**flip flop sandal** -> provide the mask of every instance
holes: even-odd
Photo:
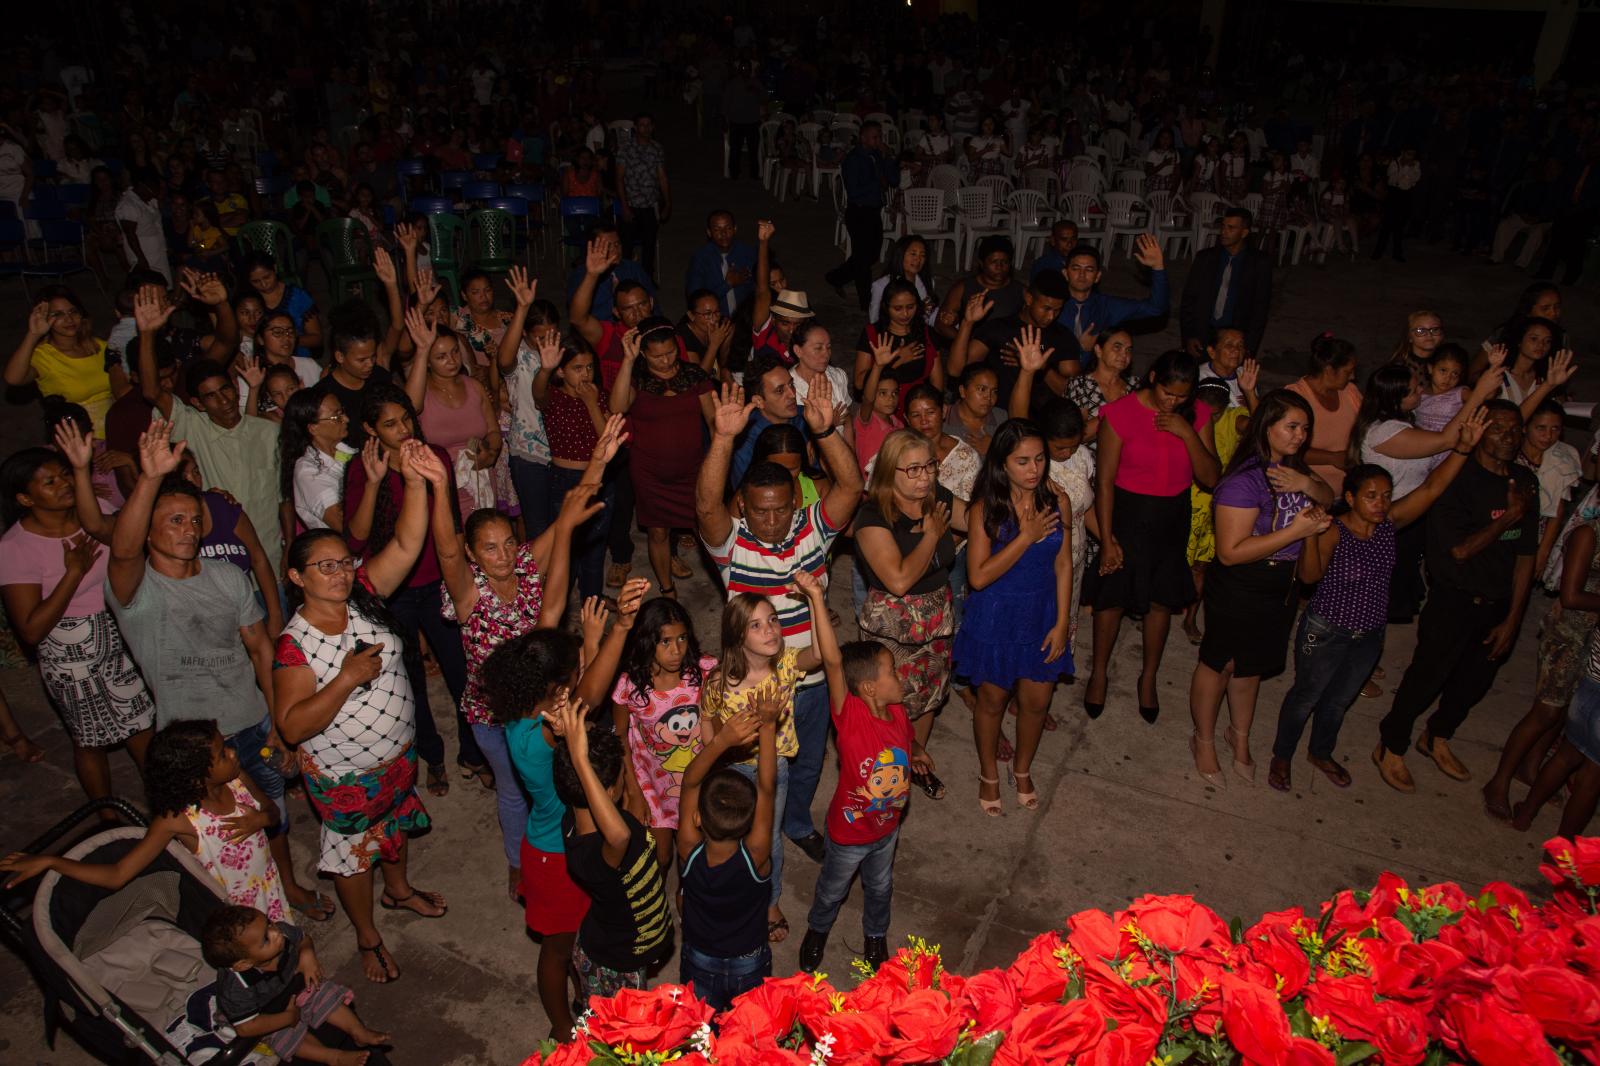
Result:
[[[316,922],[325,922],[332,918],[335,913],[335,905],[321,893],[316,893],[313,901],[300,903],[291,902],[290,906],[292,910]]]
[[[406,897],[391,897],[386,891],[380,895],[380,906],[386,910],[407,910],[422,917],[431,919],[443,917],[448,910],[443,896],[435,892],[420,890],[414,888]],[[425,914],[412,908],[403,905],[414,898],[440,909],[440,914]]]
[[[380,940],[376,945],[368,946],[357,945],[360,952],[371,952],[385,975],[381,980],[368,979],[374,983],[384,984],[398,978],[391,975],[389,971],[392,964],[387,955],[384,943]]]
[[[778,943],[787,939],[790,928],[787,917],[768,921],[768,943]]]
[[[427,767],[427,775],[426,788],[430,795],[437,797],[442,797],[447,795],[450,789],[450,783],[447,772],[444,766],[440,764]]]
[[[680,560],[677,556],[672,556],[671,561],[670,568],[672,576],[676,579],[685,579],[693,576],[693,571],[687,564]]]
[[[946,790],[944,782],[931,772],[926,773],[912,772],[911,779],[913,784],[920,788],[933,800],[940,800],[945,797]]]
[[[475,779],[486,789],[492,792],[495,788],[495,777],[491,768],[486,765],[474,766],[463,763],[458,763],[458,769],[463,780],[471,781]]]

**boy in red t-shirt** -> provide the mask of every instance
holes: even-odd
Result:
[[[888,648],[874,641],[855,641],[840,649],[827,616],[813,617],[813,636],[827,677],[840,761],[840,779],[827,809],[825,853],[799,954],[800,970],[815,972],[819,968],[831,928],[859,870],[864,893],[864,958],[874,969],[888,959],[887,936],[891,912],[892,866],[900,821],[909,798],[911,763],[932,768],[925,751],[916,743],[912,727],[902,704],[903,689]]]

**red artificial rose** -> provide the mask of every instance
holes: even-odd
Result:
[[[1068,1063],[1095,1047],[1107,1032],[1106,1016],[1087,1000],[1075,1000],[1067,1003],[1043,1003],[1024,1006],[1014,1020],[1010,1032],[1002,1042],[993,1060],[994,1066],[1033,1066],[1040,1063]]]
[[[828,1011],[828,999],[833,990],[828,983],[815,981],[811,974],[801,973],[782,978],[769,978],[755,988],[738,996],[720,1018],[720,1029],[723,1034],[742,1033],[748,1035],[756,1046],[770,1043],[789,1034],[794,1026],[801,1004],[820,1003],[822,1014]]]
[[[1103,963],[1120,956],[1121,935],[1111,917],[1099,910],[1085,910],[1070,917],[1066,923],[1068,942],[1078,954],[1087,961]]]
[[[977,974],[966,980],[961,994],[967,1005],[967,1012],[975,1021],[975,1035],[980,1037],[990,1032],[1008,1029],[1022,1005],[1017,989],[1005,971],[992,969]]]
[[[1374,919],[1392,916],[1399,906],[1399,890],[1407,887],[1405,881],[1387,870],[1381,875],[1365,904],[1358,902],[1352,892],[1348,890],[1339,893],[1329,905],[1333,912],[1328,932],[1358,932],[1370,926]]]
[[[731,1034],[725,1029],[716,1039],[715,1052],[718,1066],[807,1066],[811,1062],[809,1051],[802,1053],[768,1044],[758,1047],[745,1033]]]
[[[1276,996],[1269,990],[1229,974],[1222,977],[1222,1016],[1223,1030],[1229,1041],[1240,1054],[1245,1066],[1286,1066],[1293,1040],[1288,1020]]]
[[[627,1044],[637,1051],[668,1052],[685,1043],[696,1030],[709,1022],[715,1012],[694,996],[691,986],[665,984],[646,990],[626,988],[611,997],[591,998],[588,1028],[591,1037],[609,1046]]]
[[[1252,926],[1245,930],[1244,939],[1247,943],[1275,928],[1280,928],[1288,932],[1293,939],[1293,929],[1303,921],[1307,928],[1316,928],[1316,919],[1306,919],[1304,908],[1296,906],[1283,910],[1266,913]]]
[[[355,785],[335,785],[325,791],[323,798],[323,806],[336,813],[345,814],[361,811],[367,805],[367,794],[363,787]]]
[[[1448,990],[1448,984],[1455,971],[1466,963],[1466,958],[1459,950],[1436,940],[1420,943],[1365,940],[1364,945],[1369,963],[1374,987],[1377,993],[1387,999],[1397,999],[1414,1004],[1426,1011],[1431,1011],[1439,996]]]
[[[587,1040],[581,1037],[558,1047],[543,1059],[541,1066],[588,1066],[592,1059],[593,1053]]]
[[[1088,970],[1085,986],[1085,998],[1093,1003],[1119,1026],[1139,1024],[1163,1027],[1168,1020],[1169,1006],[1167,997],[1158,984],[1130,985],[1115,973],[1103,967]]]
[[[1375,987],[1371,978],[1360,975],[1349,975],[1337,978],[1320,977],[1308,985],[1305,991],[1305,1007],[1313,1017],[1327,1017],[1341,1036],[1347,1039],[1366,1039],[1377,1025],[1379,1011],[1374,999]]]
[[[844,1009],[852,1011],[882,1011],[887,1014],[902,999],[908,994],[904,971],[898,974],[885,973],[880,971],[858,985],[845,995]]]
[[[875,1063],[880,1050],[889,1040],[888,1016],[879,1012],[864,1013],[847,1011],[828,1015],[813,1025],[808,1024],[814,1035],[813,1044],[821,1043],[827,1036],[833,1039],[828,1061],[836,1066],[846,1066],[852,1062]]]
[[[1495,997],[1462,994],[1451,997],[1443,1003],[1440,1014],[1441,1036],[1447,1047],[1484,1066],[1558,1066],[1559,1060],[1546,1040],[1538,1021],[1529,1014],[1506,1009]]]
[[[1111,1030],[1085,1055],[1078,1060],[1079,1066],[1146,1066],[1154,1056],[1161,1036],[1160,1030],[1152,1026],[1140,1025],[1127,1025]]]
[[[1592,977],[1585,977],[1565,968],[1551,965],[1536,965],[1520,970],[1505,966],[1495,975],[1494,988],[1509,1009],[1520,1010],[1535,1018],[1551,1037],[1571,1043],[1586,1044],[1600,1038],[1600,996]]]
[[[1291,1041],[1284,1060],[1285,1066],[1335,1066],[1336,1060],[1329,1049],[1311,1039],[1302,1037],[1294,1037]]]
[[[1244,945],[1249,959],[1267,968],[1274,977],[1275,990],[1282,1000],[1298,996],[1311,977],[1310,962],[1289,925],[1281,924],[1265,926],[1259,923],[1246,935]]]
[[[1376,1047],[1383,1066],[1417,1066],[1425,1057],[1430,1036],[1427,1016],[1417,1008],[1403,1003],[1390,1001],[1380,1004],[1377,1024],[1363,1038]]]
[[[1216,945],[1227,945],[1230,941],[1226,924],[1213,912],[1186,895],[1157,896],[1147,895],[1137,900],[1117,916],[1115,923],[1120,931],[1130,921],[1158,947],[1175,952],[1189,952]],[[1136,949],[1131,935],[1123,931],[1122,955],[1130,954]]]
[[[1600,887],[1600,837],[1580,837],[1570,840],[1566,838],[1558,837],[1545,842],[1544,849],[1547,862],[1539,867],[1540,872],[1551,883],[1559,886],[1572,884],[1574,879],[1585,886]]]
[[[940,970],[941,956],[928,951],[919,952],[909,948],[902,948],[878,968],[874,976],[883,977],[896,983],[904,990],[919,988],[931,988],[936,975],[940,978],[942,987],[948,992],[952,990],[944,985],[944,980],[956,976]]]
[[[1509,909],[1514,908],[1523,913],[1534,909],[1534,905],[1523,891],[1503,881],[1493,881],[1485,884],[1479,894],[1480,898],[1491,897],[1493,901],[1490,908]]]
[[[890,1035],[878,1050],[886,1066],[900,1066],[941,1061],[953,1050],[960,1035],[970,1018],[969,1014],[944,991],[929,989],[916,989],[905,996],[889,1015]]]
[[[1461,953],[1468,965],[1492,968],[1507,964],[1511,961],[1515,943],[1519,936],[1516,927],[1505,914],[1498,911],[1484,913],[1469,910],[1456,922],[1443,928],[1436,941]]]
[[[1060,1000],[1065,992],[1069,975],[1057,954],[1064,945],[1057,932],[1052,931],[1037,936],[1009,967],[1007,973],[1024,1004],[1052,1002]]]
[[[535,1052],[523,1060],[520,1066],[541,1066],[541,1053]]]
[[[1220,966],[1208,960],[1188,955],[1178,955],[1174,961],[1177,980],[1177,1000],[1186,1003],[1193,1003],[1197,1009],[1187,1018],[1192,1027],[1206,1036],[1212,1034],[1221,1020],[1220,980],[1224,971]]]

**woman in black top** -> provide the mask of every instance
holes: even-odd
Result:
[[[956,560],[956,542],[951,530],[953,506],[957,525],[965,527],[965,508],[936,482],[938,463],[927,440],[911,430],[898,430],[888,435],[878,454],[864,502],[855,520],[856,561],[869,592],[857,615],[860,630],[888,647],[905,691],[904,705],[920,746],[927,748],[935,713],[948,696],[954,616],[950,570]],[[935,800],[943,797],[945,787],[933,773],[913,773],[912,780]]]
[[[880,314],[876,321],[865,326],[857,342],[852,382],[857,393],[861,395],[879,353],[886,349],[895,356],[881,371],[884,377],[896,382],[898,389],[897,409],[903,410],[910,389],[925,381],[942,391],[946,383],[945,369],[927,324],[924,305],[914,284],[903,280],[893,280],[883,290]]]

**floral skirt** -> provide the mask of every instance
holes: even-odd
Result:
[[[904,686],[904,709],[912,721],[939,708],[948,697],[950,685],[952,641],[955,626],[952,593],[947,585],[930,593],[895,596],[881,590],[870,590],[858,616],[858,624],[862,631],[887,647],[893,659],[896,671]]]
[[[309,755],[301,754],[307,794],[321,822],[319,870],[337,876],[349,876],[371,870],[374,860],[395,861],[403,844],[405,834],[427,828],[431,822],[415,789],[418,759],[414,748],[409,745],[399,757],[374,769],[331,776],[320,769]]]

